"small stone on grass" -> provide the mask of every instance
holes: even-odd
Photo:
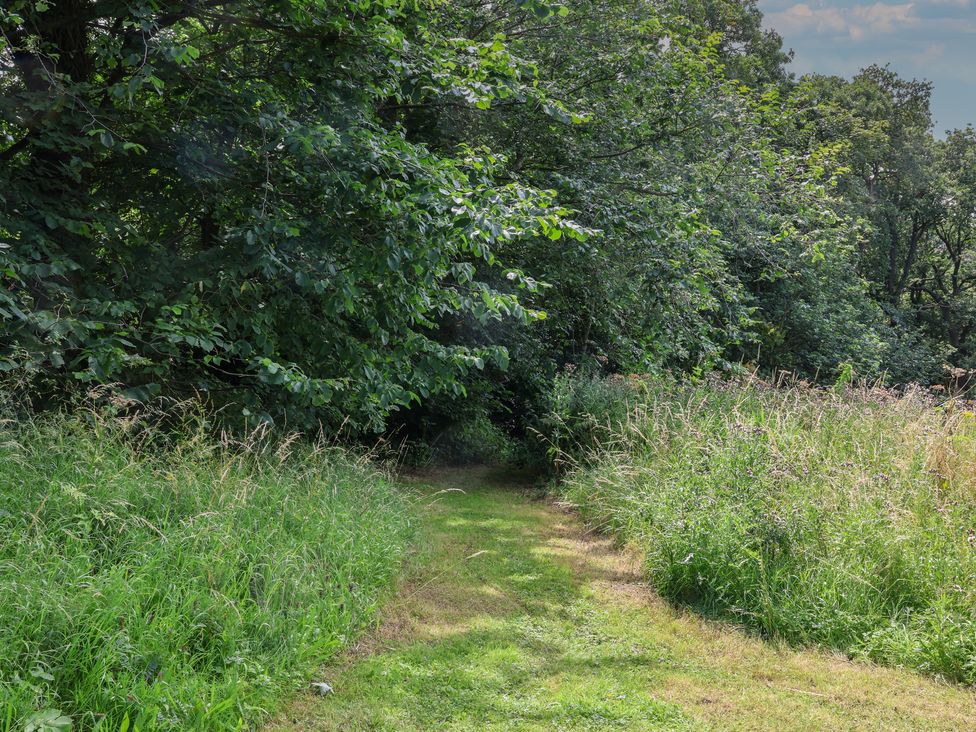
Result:
[[[333,692],[333,688],[330,684],[323,682],[313,682],[311,686],[317,695],[321,696],[325,696]]]

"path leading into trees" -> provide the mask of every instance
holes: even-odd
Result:
[[[486,470],[456,470],[427,476],[421,498],[424,525],[419,552],[397,598],[389,603],[376,630],[320,674],[335,690],[325,698],[303,693],[268,727],[272,730],[384,730],[402,732],[441,730],[928,730],[972,730],[976,716],[976,694],[907,672],[853,663],[827,654],[795,651],[758,640],[735,629],[667,606],[642,584],[633,559],[617,551],[606,539],[588,534],[573,515],[526,496],[512,477]]]

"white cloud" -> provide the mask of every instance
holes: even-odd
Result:
[[[881,1],[870,5],[856,5],[850,8],[821,7],[813,8],[806,3],[799,3],[783,10],[767,14],[766,22],[786,36],[796,33],[811,33],[849,36],[851,40],[859,41],[869,36],[892,33],[916,24],[920,21],[913,13],[916,3],[887,4]],[[969,2],[969,0],[949,0],[953,2]]]
[[[976,33],[976,22],[958,17],[924,18],[916,14],[917,9],[935,5],[959,8],[976,7],[976,0],[917,0],[901,3],[879,2],[857,5],[848,8],[834,7],[824,7],[821,0],[819,7],[813,7],[805,2],[797,3],[786,8],[766,13],[766,23],[787,38],[799,34],[841,37],[846,36],[853,41],[861,41],[878,36],[896,33],[906,29],[925,28],[953,33]]]
[[[856,5],[851,8],[812,8],[805,3],[799,3],[781,11],[770,13],[766,16],[766,22],[782,34],[807,33],[846,35],[856,42],[867,37],[896,32],[917,25],[921,20],[914,15],[915,2],[891,5],[878,1],[872,5]],[[950,0],[954,2],[969,2],[969,0]]]
[[[919,21],[913,16],[914,2],[910,3],[890,5],[881,2],[877,2],[869,6],[855,6],[852,10],[852,15],[867,32],[874,34],[894,32],[902,27],[913,25]]]
[[[814,32],[819,34],[843,32],[847,25],[841,10],[834,8],[811,8],[807,3],[798,3],[784,10],[766,14],[766,23],[784,35],[788,35],[799,32]]]

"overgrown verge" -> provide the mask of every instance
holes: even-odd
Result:
[[[648,579],[663,596],[738,621],[769,636],[841,649],[854,656],[942,675],[969,684],[976,679],[976,416],[958,403],[939,406],[924,392],[893,393],[869,388],[825,390],[799,386],[773,388],[761,382],[682,384],[663,379],[642,381],[629,390],[637,406],[614,422],[596,404],[589,422],[609,424],[600,447],[590,449],[565,476],[563,494],[593,523],[636,545],[645,554]],[[579,427],[587,440],[592,432],[579,414],[565,413],[560,423]]]
[[[85,413],[0,425],[0,698],[0,729],[219,730],[249,726],[273,707],[282,691],[307,679],[315,664],[337,651],[374,611],[378,596],[396,575],[410,530],[409,507],[386,478],[365,460],[336,447],[254,438],[244,444],[218,443],[199,429],[173,439],[118,418],[106,421]]]

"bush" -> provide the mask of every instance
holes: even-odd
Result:
[[[493,422],[483,409],[461,409],[461,414],[445,426],[441,426],[435,436],[417,439],[407,443],[403,461],[411,465],[482,465],[506,463],[517,459],[519,448],[517,441],[507,434],[503,428]]]
[[[284,688],[305,680],[314,666],[337,651],[373,613],[378,595],[395,577],[409,532],[408,507],[381,473],[343,450],[291,441],[250,440],[248,444],[219,444],[196,430],[174,441],[156,432],[137,432],[135,419],[105,421],[81,414],[0,425],[0,709],[0,729],[55,729],[59,715],[79,729],[119,730],[128,719],[134,729],[236,729],[263,716]]]
[[[553,467],[558,471],[581,460],[585,460],[590,453],[613,439],[613,435],[623,430],[630,417],[631,410],[639,398],[642,382],[633,377],[627,378],[616,376],[605,378],[595,374],[580,374],[571,368],[554,378],[549,400],[550,412],[541,420],[539,436],[546,443]]]
[[[567,476],[564,493],[593,522],[637,545],[644,552],[648,576],[656,589],[667,598],[734,619],[765,634],[805,644],[820,644],[889,664],[906,666],[967,683],[976,682],[976,528],[976,417],[953,403],[940,407],[919,390],[901,394],[869,389],[816,390],[800,386],[775,389],[760,382],[687,385],[660,380],[646,382],[641,403],[615,433],[613,446],[591,454],[591,462]]]

